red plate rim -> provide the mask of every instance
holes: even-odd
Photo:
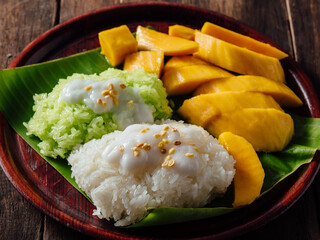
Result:
[[[60,210],[55,208],[55,206],[48,202],[46,198],[38,194],[34,189],[35,186],[27,182],[27,179],[21,179],[18,173],[18,170],[8,148],[9,143],[5,141],[5,145],[0,147],[1,167],[10,181],[19,192],[35,206],[43,212],[51,217],[64,224],[77,230],[96,237],[109,238],[124,238],[129,239],[138,237],[130,234],[131,233],[108,232],[74,218]],[[191,6],[161,2],[148,2],[146,3],[141,3],[117,5],[106,7],[80,15],[54,27],[42,34],[33,41],[13,60],[9,66],[11,68],[24,65],[30,58],[33,52],[41,47],[45,44],[50,41],[50,38],[63,31],[68,25],[76,24],[84,19],[97,14],[104,14],[108,12],[131,8],[144,7],[161,7],[182,8],[191,11],[200,12],[209,16],[215,16],[225,21],[234,23],[240,28],[240,32],[249,31],[245,34],[254,34],[257,39],[264,41],[276,46],[276,44],[258,32],[234,19],[215,12]],[[257,228],[280,215],[299,199],[309,186],[314,178],[319,168],[319,157],[316,157],[311,163],[304,167],[300,177],[281,199],[281,201],[274,205],[266,211],[262,211],[250,221],[241,223],[231,229],[227,229],[217,233],[210,233],[200,238],[223,238],[235,236]],[[309,108],[311,117],[320,117],[320,105],[316,93],[310,80],[298,64],[290,57],[284,61],[284,63],[294,78],[301,89],[300,95],[305,99],[305,103]],[[6,127],[10,128],[4,117],[0,114],[1,129],[1,137],[6,138]],[[303,83],[298,80],[303,78]]]

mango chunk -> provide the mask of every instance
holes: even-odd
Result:
[[[280,50],[274,47],[269,44],[261,42],[252,38],[235,32],[214,24],[209,22],[205,22],[201,30],[202,33],[207,34],[214,37],[238,46],[244,48],[246,48],[255,52],[279,59],[283,59],[289,55]]]
[[[195,65],[212,65],[207,62],[195,57],[191,55],[188,55],[184,56],[175,56],[170,58],[166,63],[164,67],[164,72],[172,70],[172,69],[186,66]]]
[[[253,145],[255,151],[274,152],[283,150],[291,140],[294,133],[294,125],[293,120],[290,115],[276,109],[246,108],[234,112],[230,112],[226,114],[222,114],[220,117],[215,119],[207,124],[206,128],[210,133],[216,137],[218,137],[221,133],[229,131],[235,134],[243,137]]]
[[[270,57],[235,45],[211,36],[200,32],[196,30],[195,36],[195,40],[199,45],[199,50],[195,53],[193,55],[204,60],[228,70],[242,74],[263,76],[272,80],[285,83],[285,78],[283,69],[280,62],[277,58]]]
[[[276,82],[267,78],[258,76],[248,75],[233,76],[235,77],[225,78],[219,79],[202,84],[194,93],[194,96],[199,94],[216,93],[230,91],[260,92],[272,96],[281,106],[286,107],[299,107],[303,104],[299,97],[286,85],[280,82]]]
[[[169,96],[176,95],[181,95],[190,93],[197,88],[201,84],[214,79],[233,76],[234,75],[218,67],[211,65],[189,65],[191,66],[186,66],[173,69],[169,71],[164,72],[163,76],[161,78]]]
[[[234,199],[233,206],[238,207],[250,204],[259,196],[263,185],[265,174],[264,170],[257,154],[251,144],[247,140],[240,136],[234,134],[230,132],[223,132],[219,137],[219,143],[224,146],[230,155],[232,155],[236,162],[235,167],[236,172],[234,178]]]
[[[192,40],[193,42],[195,34],[195,30],[191,28],[185,26],[179,25],[171,25],[173,26],[169,26],[168,34],[171,36],[173,36],[183,38],[188,40]]]
[[[198,43],[188,40],[182,38],[176,37],[150,29],[140,26],[137,27],[136,38],[138,43],[138,47],[140,50],[144,50],[163,51],[165,56],[169,56],[186,55],[194,53],[198,50]]]
[[[120,64],[125,58],[129,54],[137,51],[137,42],[127,26],[123,25],[118,27],[117,27],[100,32],[98,35],[101,48],[101,53],[106,56],[107,60],[112,66],[116,66]]]
[[[133,53],[129,55],[125,58],[123,70],[132,71],[142,67],[145,71],[149,73],[156,73],[159,79],[164,63],[164,53],[161,51],[138,51],[140,52]]]
[[[178,110],[178,113],[187,121],[193,124],[201,126],[205,128],[209,122],[214,121],[218,118],[223,114],[227,114],[244,108],[274,108],[280,111],[283,111],[277,102],[270,96],[261,93],[245,92],[221,92],[223,93],[204,94],[193,97],[184,101],[182,105]]]

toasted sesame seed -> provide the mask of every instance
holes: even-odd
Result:
[[[161,166],[163,167],[167,167],[168,165],[168,161],[164,161]]]
[[[162,139],[162,141],[164,144],[168,144],[169,143],[168,139],[164,139],[166,138]]]
[[[160,143],[159,141],[158,147],[160,148],[164,148],[165,143],[162,141]]]
[[[133,151],[137,151],[138,149],[136,146],[131,148]]]
[[[150,130],[150,128],[145,128],[143,129],[139,132],[144,133]]]
[[[163,130],[165,131],[169,130],[170,127],[168,126],[164,126]]]
[[[128,103],[128,104],[133,105],[134,104],[133,100],[129,100]]]
[[[124,151],[124,145],[120,145],[118,148],[119,151],[122,152]]]
[[[125,89],[126,87],[127,86],[123,83],[120,83],[119,87],[120,85],[120,88]]]
[[[118,105],[118,98],[112,95],[113,103],[116,105]]]
[[[169,154],[173,154],[175,152],[175,148],[171,148],[168,152]]]
[[[172,132],[177,132],[178,130],[176,128],[172,128]]]
[[[93,86],[89,85],[84,88],[87,92],[88,91],[92,89],[92,87]]]
[[[110,90],[114,89],[114,85],[111,83],[110,82],[107,86],[107,89]]]
[[[146,143],[144,143],[144,146],[143,144],[142,149],[146,150],[144,151],[149,151],[151,149],[151,145]]]
[[[134,151],[134,156],[137,157],[141,156],[140,155],[140,152],[137,150]]]
[[[139,142],[136,146],[136,147],[140,148],[145,144],[141,142],[140,144]]]
[[[171,166],[175,165],[175,160],[173,159],[171,159],[168,164],[168,167],[173,167]]]
[[[194,146],[195,147],[193,147],[196,152],[199,152],[198,148]]]
[[[107,103],[103,101],[102,102],[103,106],[107,106]]]
[[[167,133],[166,131],[161,131],[160,134],[163,138]]]
[[[100,93],[104,96],[110,95],[110,91],[109,90],[105,90]]]
[[[158,133],[157,133],[153,135],[155,138],[159,138],[161,135]]]
[[[165,161],[168,161],[172,159],[171,155],[168,155],[165,159]]]
[[[166,149],[165,148],[161,148],[160,151],[163,155],[164,154],[166,153]]]
[[[184,155],[187,157],[194,157],[194,154],[189,152]]]
[[[105,99],[109,99],[111,96],[112,95],[107,95],[106,94]]]
[[[181,145],[181,141],[177,140],[176,140],[172,143],[174,143],[174,145],[178,146],[176,145]]]
[[[98,104],[102,104],[102,99],[100,98],[98,98],[97,101]]]
[[[110,94],[113,95],[118,95],[118,91],[114,89],[112,90],[111,90]]]

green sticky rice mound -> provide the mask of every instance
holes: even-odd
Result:
[[[37,137],[42,141],[38,144],[40,151],[43,155],[55,158],[59,156],[65,158],[77,144],[83,144],[95,138],[101,138],[103,135],[120,129],[118,124],[115,120],[112,112],[108,112],[100,114],[96,114],[89,107],[82,103],[74,104],[69,104],[65,102],[60,98],[60,94],[65,85],[75,79],[89,79],[99,81],[104,81],[113,78],[117,78],[121,80],[128,86],[137,88],[145,102],[152,110],[154,120],[167,119],[171,117],[172,109],[168,106],[167,95],[162,83],[155,74],[149,74],[140,69],[132,72],[128,72],[116,69],[109,69],[98,75],[73,74],[65,79],[60,79],[58,84],[53,88],[52,92],[48,93],[35,94],[34,97],[33,116],[28,123],[24,123],[29,135],[33,135]]]

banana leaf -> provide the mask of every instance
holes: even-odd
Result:
[[[14,130],[36,151],[41,154],[38,147],[39,139],[27,135],[23,122],[27,122],[33,114],[32,108],[33,104],[33,95],[37,93],[50,92],[57,83],[60,78],[64,78],[75,73],[83,73],[88,74],[99,73],[111,67],[100,53],[100,49],[96,49],[68,57],[43,63],[11,69],[5,69],[0,71],[0,110]],[[320,141],[317,137],[320,132],[320,119],[315,119],[303,118],[294,116],[296,132],[295,136],[290,145],[283,151],[272,154],[259,154],[266,175],[262,191],[262,195],[273,188],[279,182],[291,174],[301,166],[311,162],[314,155],[320,146]],[[224,197],[217,199],[207,207],[201,208],[150,208],[149,213],[142,221],[129,227],[140,227],[174,223],[207,218],[224,214],[235,210],[232,207],[233,193],[231,186]],[[65,159],[52,159],[48,157],[41,156],[51,165],[77,189],[86,196],[77,185],[71,175],[71,170]]]

